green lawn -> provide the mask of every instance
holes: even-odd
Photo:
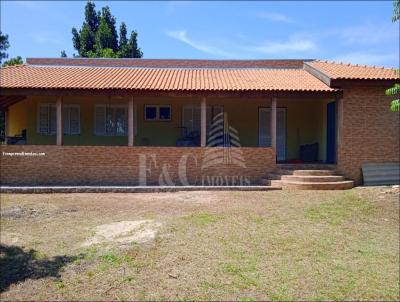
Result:
[[[1,195],[2,216],[1,223],[0,291],[2,300],[247,300],[399,300],[399,194],[384,188],[358,188],[347,191],[194,192],[143,194],[71,194]],[[95,235],[101,243],[84,245]],[[144,221],[137,228],[133,226],[138,221]],[[107,233],[116,232],[111,240]]]

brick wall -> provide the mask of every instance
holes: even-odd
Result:
[[[343,109],[343,127],[341,139],[341,143],[338,149],[338,161],[337,168],[348,177],[355,180],[358,185],[362,182],[361,169],[361,164],[371,162],[399,162],[400,142],[399,138],[400,128],[400,119],[399,113],[394,113],[390,111],[390,103],[392,98],[384,95],[385,88],[381,87],[354,87],[354,88],[344,88]]]
[[[220,155],[229,149],[219,148],[188,148],[166,147],[136,147],[112,146],[55,146],[12,145],[0,147],[1,185],[160,185],[182,184],[197,185],[223,185],[258,184],[260,179],[275,168],[275,156],[272,148],[231,148],[232,153],[227,155],[237,163],[226,164],[217,162],[208,167],[204,168],[204,163],[212,163],[222,157],[213,158],[216,154]],[[16,155],[10,156],[16,152],[33,152],[35,156],[27,154],[23,156]],[[212,150],[211,154],[204,160],[205,152]],[[242,157],[245,166],[239,166]],[[37,155],[44,152],[45,156]]]

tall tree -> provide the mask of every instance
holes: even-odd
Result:
[[[132,31],[131,34],[129,41],[129,52],[128,57],[136,58],[140,58],[144,55],[143,54],[141,50],[138,46],[137,39],[137,35],[138,35],[136,31]]]
[[[96,48],[95,43],[96,45],[96,39],[95,35],[91,30],[90,25],[89,27],[88,23],[84,22],[82,28],[80,32],[80,41],[79,43],[80,47],[79,52],[81,56],[87,56],[88,52],[95,52]]]
[[[393,3],[393,14],[392,21],[395,22],[400,20],[400,0],[394,0]],[[395,83],[394,86],[386,90],[386,95],[391,96],[399,96],[400,94],[400,83]],[[400,99],[394,99],[396,100],[392,100],[391,105],[390,107],[391,111],[396,112],[400,111]],[[396,71],[399,76],[400,76],[400,68]]]
[[[109,6],[102,7],[101,11],[96,12],[95,4],[91,1],[87,1],[85,8],[85,18],[81,28],[78,31],[74,26],[72,29],[72,35],[73,47],[78,51],[78,55],[82,57],[117,57],[124,58],[135,57],[139,58],[143,56],[143,54],[138,46],[137,39],[137,33],[133,31],[129,40],[127,38],[127,29],[126,24],[122,22],[119,29],[119,40],[116,25],[116,19],[111,13]]]
[[[120,30],[119,35],[120,38],[119,43],[119,47],[120,47],[127,44],[128,40],[127,39],[127,30],[126,25],[123,21],[120,26]]]
[[[117,41],[113,35],[113,31],[107,19],[107,18],[102,15],[98,29],[96,33],[96,39],[95,37],[96,44],[96,48],[99,52],[102,49],[108,48],[113,50],[114,52],[118,47],[119,46],[115,46],[116,40]]]
[[[61,58],[66,58],[67,56],[66,52],[64,51],[66,50],[62,50],[61,53]]]
[[[96,32],[99,25],[99,15],[97,11],[96,13],[94,2],[90,1],[88,1],[85,7],[85,21],[89,26],[92,32],[94,33]]]
[[[8,53],[7,55],[6,51],[9,47],[8,35],[6,34],[3,35],[1,31],[0,32],[0,64],[2,60],[3,59],[8,57]]]
[[[106,23],[108,28],[109,28],[111,34],[109,38],[109,42],[111,47],[107,47],[110,48],[115,52],[118,51],[118,37],[116,27],[116,20],[114,16],[112,16],[110,9],[108,6],[106,6],[102,8],[102,9],[100,22]],[[100,27],[101,23],[99,26],[99,30],[100,32]]]
[[[80,42],[80,34],[74,26],[72,29],[72,33],[73,37],[72,39],[73,43],[73,47],[78,51],[78,55],[82,55],[80,49],[81,49]]]

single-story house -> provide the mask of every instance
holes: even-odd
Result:
[[[5,112],[5,129],[6,144],[0,145],[1,173],[1,185],[240,185],[259,184],[267,175],[283,165],[300,165],[302,170],[306,164],[319,169],[325,165],[356,184],[362,184],[361,166],[366,163],[399,162],[399,114],[389,111],[391,99],[384,91],[400,79],[394,69],[312,60],[179,60],[145,59],[29,58],[24,65],[0,68],[0,109]]]

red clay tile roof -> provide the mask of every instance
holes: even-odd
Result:
[[[303,63],[311,60],[307,59],[289,60],[207,60],[185,59],[133,59],[129,58],[125,59],[92,58],[27,58],[27,64],[32,65],[51,65],[84,66],[113,67],[136,67],[159,68],[297,68],[301,69],[303,67]]]
[[[393,69],[386,68],[380,67],[375,67],[360,65],[355,65],[323,61],[317,61],[308,62],[304,63],[311,66],[321,72],[327,76],[331,79],[366,80],[394,80],[399,79],[399,74]]]
[[[52,89],[93,89],[97,90],[108,89],[116,89],[162,91],[329,91],[335,91],[303,69],[211,69],[147,68],[96,67],[38,66],[22,65],[14,67],[0,68],[0,88],[29,88]]]

